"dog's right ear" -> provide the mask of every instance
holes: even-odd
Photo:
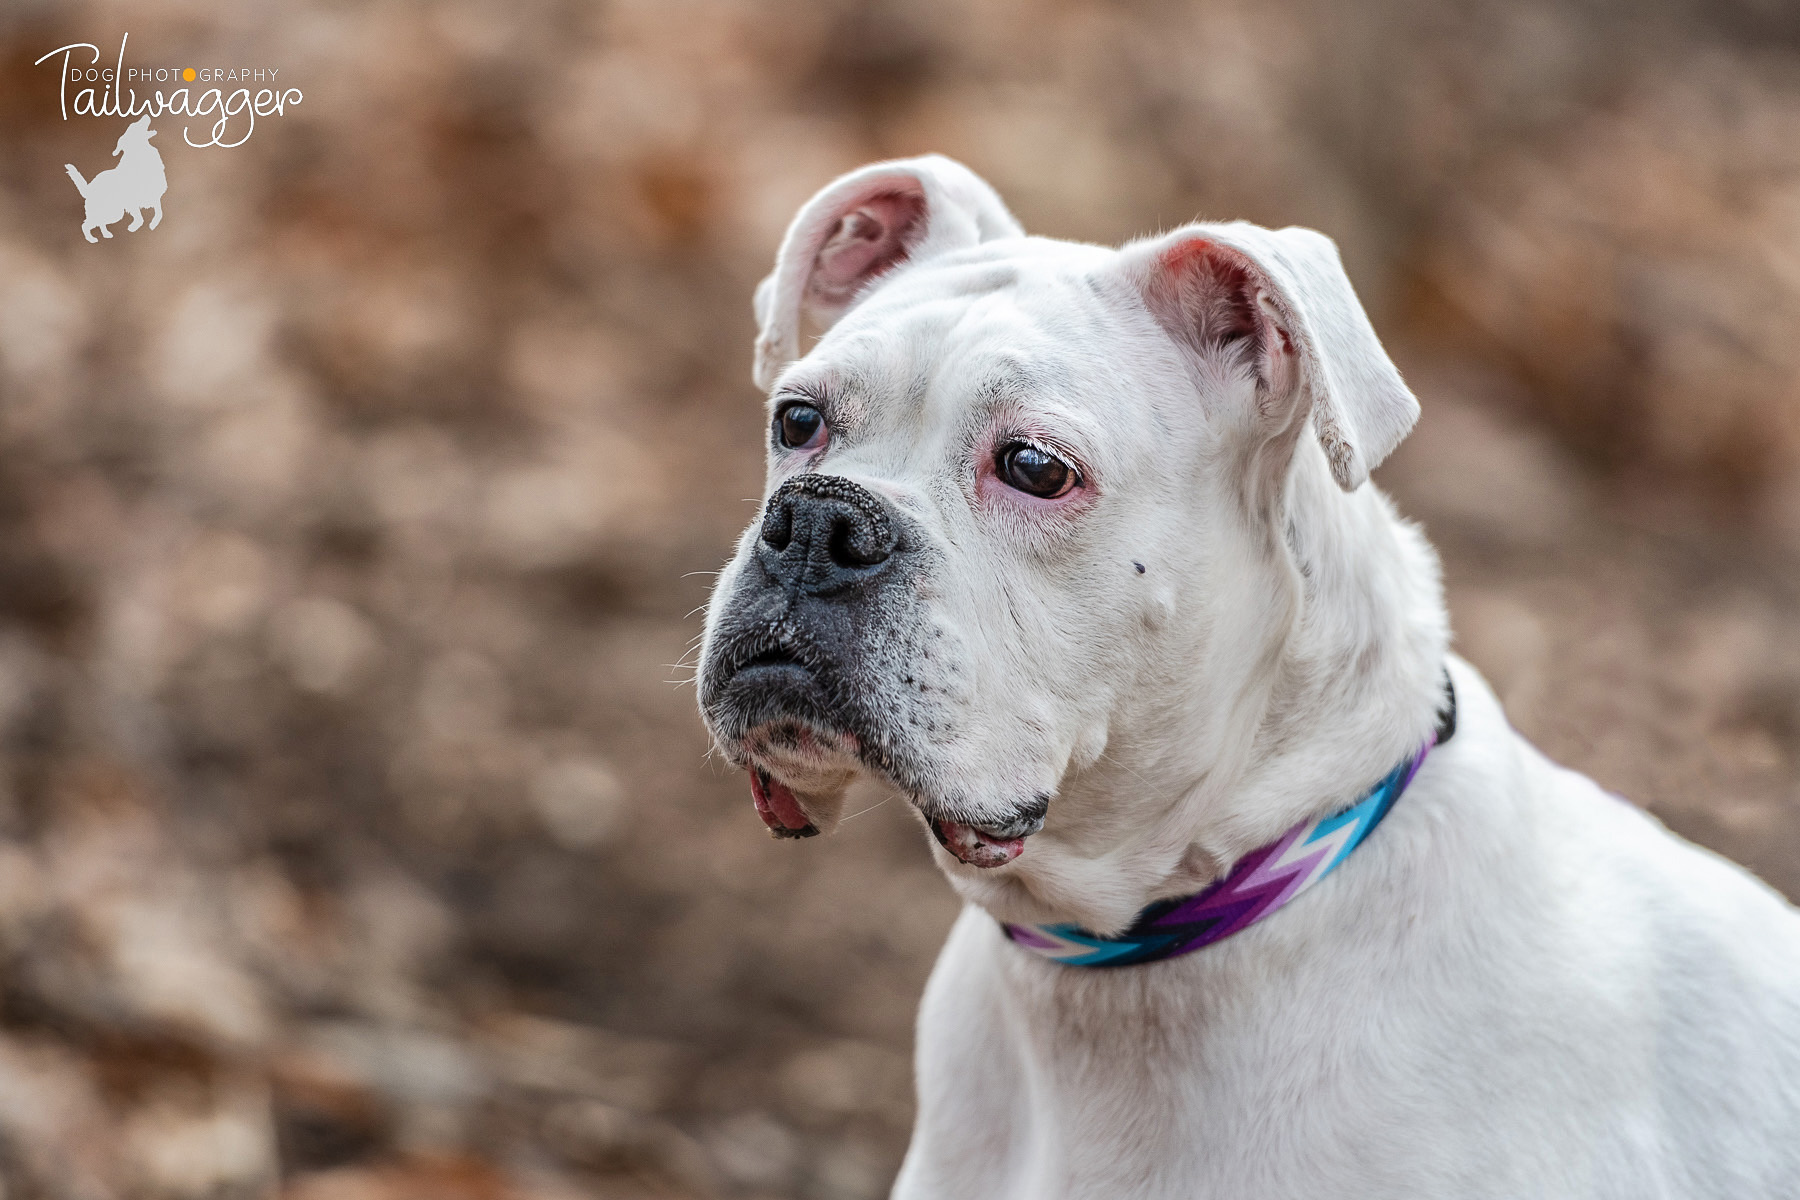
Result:
[[[758,327],[753,375],[758,387],[769,391],[781,369],[798,357],[803,326],[822,332],[837,322],[875,281],[897,267],[993,239],[1023,236],[1023,230],[993,189],[966,167],[939,154],[873,164],[838,178],[803,206],[785,233],[773,272],[759,284],[754,298]]]

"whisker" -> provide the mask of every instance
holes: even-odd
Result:
[[[839,823],[841,824],[879,808],[888,803],[893,797],[890,795],[871,805],[855,813],[847,815],[841,819]]]
[[[1151,781],[1108,752],[1103,750],[1099,756],[1100,759],[1111,763],[1136,779],[1159,800],[1163,800],[1171,798],[1163,790],[1154,786]]]

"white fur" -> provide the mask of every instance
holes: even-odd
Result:
[[[1409,429],[1417,408],[1371,331],[1327,239],[1308,231],[1196,225],[1119,251],[1023,237],[989,188],[956,164],[934,158],[868,168],[828,188],[799,214],[759,300],[758,380],[783,395],[829,393],[832,442],[815,456],[772,450],[768,491],[801,470],[842,475],[886,498],[931,551],[906,618],[928,634],[907,671],[930,685],[928,706],[884,677],[867,683],[897,722],[926,711],[935,720],[912,794],[922,811],[1001,821],[1025,796],[1052,795],[1048,820],[1013,863],[982,871],[933,850],[968,906],[942,954],[919,1016],[919,1124],[894,1196],[902,1198],[1728,1196],[1800,1196],[1800,920],[1779,896],[1524,744],[1472,667],[1451,656],[1435,554],[1364,476]],[[1099,971],[1052,964],[1004,941],[996,918],[1118,931],[1150,900],[1195,891],[1263,841],[1354,798],[1426,737],[1449,661],[1461,720],[1370,840],[1306,896],[1225,942],[1162,964]],[[1050,516],[980,479],[995,439],[1025,431],[1078,459],[1094,490],[1083,508]],[[766,752],[752,740],[723,748],[789,784],[812,821],[828,831],[857,762],[837,742]],[[715,634],[755,546],[753,526],[719,583],[707,629]],[[826,332],[797,362],[799,331],[809,320]],[[1261,336],[1220,341],[1235,321]]]
[[[1474,669],[1453,661],[1463,723],[1454,740],[1433,755],[1375,835],[1313,892],[1232,938],[1181,959],[1112,971],[1068,968],[1019,951],[977,907],[965,909],[931,978],[918,1024],[919,1119],[895,1197],[1042,1200],[1064,1197],[1619,1197],[1792,1197],[1800,1191],[1800,923],[1780,899],[1736,867],[1674,838],[1652,819],[1536,753],[1513,732]]]

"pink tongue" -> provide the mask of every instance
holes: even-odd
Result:
[[[997,839],[970,826],[950,821],[936,821],[933,826],[940,842],[961,861],[979,868],[1000,867],[1018,857],[1024,849],[1024,838]]]
[[[771,829],[798,833],[812,827],[791,790],[775,779],[752,768],[750,772],[753,798],[757,812]]]

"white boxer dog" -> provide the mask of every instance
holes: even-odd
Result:
[[[1115,249],[1027,237],[988,184],[937,156],[873,165],[840,178],[800,210],[757,297],[756,382],[769,393],[767,499],[711,599],[699,683],[703,714],[723,753],[749,770],[756,809],[778,837],[830,831],[852,778],[868,772],[904,792],[935,837],[937,859],[966,904],[928,985],[918,1027],[918,1120],[896,1198],[1145,1198],[1800,1197],[1800,918],[1770,889],[1528,746],[1473,668],[1450,654],[1436,555],[1366,477],[1412,427],[1419,408],[1374,334],[1328,238],[1309,230],[1201,223]]]

